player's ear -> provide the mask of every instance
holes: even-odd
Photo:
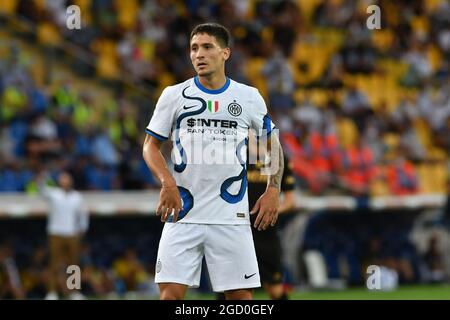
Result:
[[[223,52],[223,56],[225,61],[228,60],[231,54],[230,48],[228,47],[229,48],[224,48],[222,52]]]

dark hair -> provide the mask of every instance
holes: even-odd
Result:
[[[192,40],[193,36],[200,33],[204,33],[215,37],[221,47],[226,48],[230,46],[231,37],[229,31],[223,25],[216,23],[205,23],[203,24],[197,25],[192,31],[190,36],[190,40]]]

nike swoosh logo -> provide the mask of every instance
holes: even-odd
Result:
[[[187,110],[192,108],[197,106],[195,105],[191,106],[188,107],[184,106],[183,105],[183,109]]]
[[[248,279],[254,276],[255,275],[257,274],[255,273],[252,274],[248,276],[245,274],[244,277],[246,279]]]

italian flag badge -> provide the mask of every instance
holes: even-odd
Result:
[[[208,110],[213,113],[218,112],[219,106],[219,101],[216,101],[208,100]]]

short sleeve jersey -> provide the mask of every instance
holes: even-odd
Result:
[[[150,135],[162,141],[172,139],[173,147],[171,156],[173,173],[183,202],[183,208],[179,215],[179,222],[206,224],[249,224],[249,210],[247,190],[247,174],[246,167],[248,132],[252,127],[259,136],[269,136],[275,127],[267,111],[266,104],[257,89],[234,81],[228,78],[222,88],[215,90],[208,89],[201,85],[197,77],[176,85],[168,87],[162,92],[146,131]]]

